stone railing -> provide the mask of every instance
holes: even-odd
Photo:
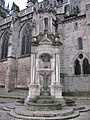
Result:
[[[18,13],[18,17],[24,17],[24,16],[33,12],[33,7],[29,8],[27,8],[23,10]],[[7,18],[1,20],[0,22],[0,26],[1,26],[8,23],[12,21],[12,16],[8,16]]]
[[[10,16],[0,21],[0,26],[1,26],[8,23],[12,21],[12,16]]]
[[[27,8],[19,12],[18,15],[20,17],[22,17],[33,12],[33,7],[29,8]]]

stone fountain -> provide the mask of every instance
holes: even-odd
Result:
[[[84,106],[78,106],[78,107],[73,104],[69,104],[75,102],[68,100],[68,101],[63,98],[62,93],[62,86],[60,83],[60,47],[60,42],[56,42],[53,46],[49,39],[48,40],[48,35],[44,33],[42,41],[38,42],[40,43],[36,45],[36,41],[32,41],[33,44],[32,45],[31,64],[31,79],[29,87],[29,91],[28,95],[23,104],[20,101],[18,105],[16,105],[16,104],[12,106],[10,105],[6,105],[3,109],[10,111],[10,115],[18,119],[29,120],[60,120],[71,119],[79,116],[80,115],[79,112],[81,112],[89,110],[89,109]],[[75,106],[66,106],[69,105],[73,105]]]
[[[60,83],[60,62],[59,53],[59,49],[56,47],[57,50],[52,53],[53,49],[49,50],[47,48],[42,51],[39,48],[35,49],[35,53],[31,54],[31,63],[33,63],[31,69],[31,82],[29,88],[29,94],[26,100],[25,101],[26,107],[27,105],[30,110],[46,110],[55,109],[53,110],[61,109],[64,104],[65,106],[65,100],[63,99],[62,92],[62,87]],[[51,49],[51,44],[47,43],[47,44]],[[40,48],[44,47],[42,43],[40,47]],[[38,51],[37,55],[36,52],[36,51]],[[45,44],[45,41],[44,42]]]
[[[52,49],[50,50],[46,49],[46,50],[44,49],[41,53],[41,49],[36,49],[35,53],[31,54],[31,64],[32,62],[31,71],[31,82],[29,88],[29,94],[26,100],[25,101],[26,105],[30,100],[31,98],[35,98],[34,97],[43,95],[44,96],[50,96],[54,98],[60,99],[60,100],[62,99],[63,101],[62,90],[62,85],[60,83],[60,59],[59,50],[56,46],[57,51],[55,51],[52,53],[53,50]],[[43,47],[43,44],[42,44],[40,48]],[[51,45],[49,44],[47,45],[50,46],[51,49]],[[37,55],[36,52],[36,51],[38,51]],[[56,52],[58,53],[53,53]]]
[[[63,98],[62,93],[62,87],[60,79],[60,48],[62,44],[60,41],[60,37],[55,34],[55,26],[53,26],[54,22],[55,20],[56,22],[56,18],[55,16],[56,12],[52,9],[44,8],[46,9],[40,10],[38,12],[38,8],[37,7],[37,12],[35,12],[33,16],[33,20],[31,20],[35,22],[35,26],[33,26],[33,34],[31,46],[31,75],[29,87],[29,92],[27,97],[24,102],[24,104],[16,105],[12,107],[8,106],[4,107],[5,110],[9,110],[11,116],[25,120],[61,120],[73,118],[79,116],[79,112],[82,112],[84,108],[84,111],[89,109],[82,106],[80,107],[72,106],[74,107],[67,107],[66,104],[69,103],[74,103],[74,102],[69,100],[67,101]],[[40,25],[44,25],[42,27],[42,29]]]

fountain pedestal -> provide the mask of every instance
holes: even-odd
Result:
[[[50,86],[51,90],[51,96],[55,96],[54,97],[59,99],[63,99],[62,92],[62,85],[58,83],[54,84]]]
[[[40,94],[40,85],[36,84],[30,84],[29,87],[29,92],[28,96],[25,100],[25,104],[26,104],[31,100],[29,99],[34,98],[34,96],[39,96]]]

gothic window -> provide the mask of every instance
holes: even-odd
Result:
[[[45,30],[48,30],[48,18],[44,18]]]
[[[83,74],[89,74],[90,72],[90,67],[89,62],[87,58],[86,57],[83,61]]]
[[[75,75],[80,75],[81,73],[81,67],[78,59],[77,61],[76,59],[74,68],[75,72]]]
[[[9,32],[6,32],[3,37],[2,40],[2,48],[1,59],[3,59],[7,58],[8,50],[8,43],[10,35]]]
[[[31,39],[31,27],[28,23],[23,31],[22,40],[22,42],[21,55],[26,55],[30,54],[31,50],[31,45],[30,47]]]
[[[83,42],[81,37],[79,37],[78,40],[78,48],[79,50],[83,49]]]

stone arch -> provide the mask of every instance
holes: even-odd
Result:
[[[85,58],[84,57],[82,66],[83,68],[83,74],[90,74],[90,66],[89,62],[87,58]]]
[[[4,32],[1,39],[1,59],[6,59],[8,54],[8,45],[10,36],[10,32],[8,30]]]
[[[52,58],[53,56],[53,52],[51,51],[46,50],[42,51],[39,51],[37,55],[37,58],[41,58],[39,57],[43,54],[49,54]]]
[[[25,56],[26,55],[30,55],[31,51],[31,45],[30,47],[31,42],[32,32],[32,28],[30,23],[29,22],[25,24],[24,23],[24,27],[23,25],[21,32],[20,33],[20,54]]]
[[[71,64],[75,64],[74,63],[76,59],[80,60],[81,58],[80,59],[80,54],[84,55],[83,56],[82,60],[85,58],[89,59],[88,58],[88,54],[84,53],[83,51],[79,51],[72,59]]]

